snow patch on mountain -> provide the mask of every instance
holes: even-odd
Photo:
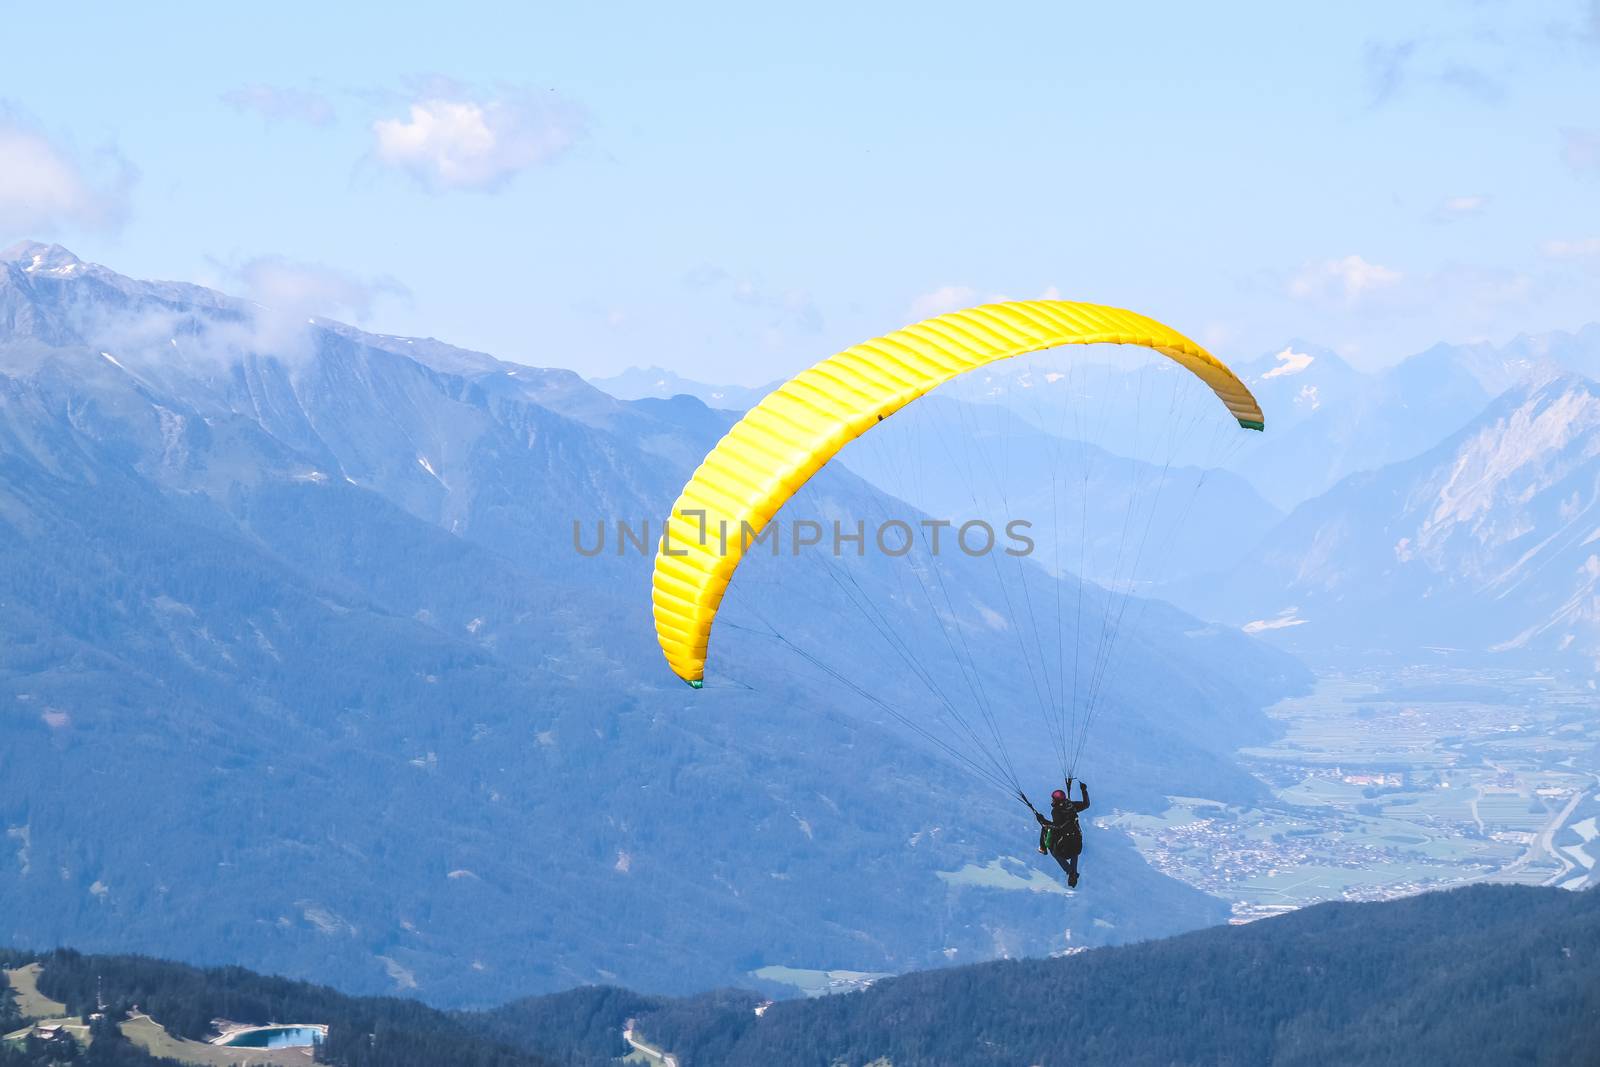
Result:
[[[1291,607],[1285,609],[1273,618],[1254,620],[1245,624],[1242,628],[1245,633],[1252,635],[1268,631],[1285,629],[1303,625],[1309,620],[1298,618],[1298,608]]]
[[[1472,433],[1458,450],[1442,486],[1424,485],[1422,492],[1434,496],[1434,507],[1417,532],[1416,542],[1423,551],[1434,548],[1459,525],[1471,524],[1475,536],[1483,543],[1508,543],[1530,532],[1531,521],[1513,516],[1518,507],[1563,480],[1573,465],[1600,455],[1600,436],[1593,432],[1600,423],[1600,398],[1583,388],[1572,388],[1542,407],[1524,406]],[[1570,512],[1574,502],[1564,498],[1558,508]],[[1586,438],[1574,451],[1569,447],[1580,437]]]
[[[1315,357],[1309,353],[1295,352],[1292,346],[1286,346],[1283,350],[1276,354],[1277,366],[1266,372],[1261,376],[1264,380],[1292,375],[1303,372],[1315,361]]]

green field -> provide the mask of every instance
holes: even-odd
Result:
[[[887,973],[840,970],[815,970],[778,966],[767,966],[751,972],[753,977],[794,987],[809,997],[819,996],[859,989],[881,978],[890,977]]]
[[[63,1003],[55,1001],[39,992],[37,984],[42,965],[36,962],[17,969],[5,971],[5,976],[16,997],[17,1006],[22,1015],[31,1019],[53,1019],[65,1016],[68,1007]]]
[[[1012,858],[998,858],[983,866],[968,864],[953,872],[937,872],[939,878],[952,886],[969,886],[1003,890],[1040,892],[1070,895],[1069,891],[1060,880],[1039,869],[1027,867]]]
[[[201,1067],[230,1067],[234,1065],[271,1065],[275,1067],[308,1067],[313,1061],[309,1049],[260,1049],[230,1048],[173,1037],[159,1023],[147,1016],[139,1015],[119,1024],[120,1031],[133,1043],[155,1056]]]
[[[1171,806],[1160,814],[1120,812],[1104,821],[1128,832],[1153,865],[1235,904],[1236,911],[1328,899],[1380,897],[1487,878],[1536,884],[1568,879],[1590,859],[1589,847],[1566,840],[1558,859],[1545,851],[1546,834],[1556,829],[1574,796],[1591,794],[1600,783],[1600,724],[1590,713],[1594,695],[1545,677],[1429,666],[1393,671],[1323,676],[1313,693],[1282,702],[1268,711],[1284,731],[1278,741],[1241,750],[1239,756],[1273,789],[1275,803],[1254,810],[1226,807],[1202,798],[1170,797]]]

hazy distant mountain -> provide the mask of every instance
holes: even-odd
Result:
[[[1238,368],[1268,414],[1268,433],[1244,449],[1231,466],[1276,503],[1287,508],[1324,490],[1348,474],[1410,456],[1439,442],[1479,411],[1492,395],[1454,350],[1444,345],[1410,358],[1380,374],[1357,373],[1334,354],[1302,344],[1291,344],[1275,355]]]
[[[1245,436],[1235,454],[1218,458],[1222,465],[1246,479],[1269,503],[1286,510],[1324,491],[1349,474],[1415,456],[1461,428],[1491,400],[1513,384],[1559,367],[1585,374],[1600,373],[1600,324],[1571,333],[1523,335],[1504,345],[1438,345],[1377,373],[1357,371],[1331,351],[1298,339],[1256,360],[1236,360],[1231,364],[1256,395],[1266,415],[1267,431],[1258,437]],[[972,402],[1010,405],[1020,416],[1061,437],[1055,424],[1043,421],[1063,405],[1088,406],[1098,412],[1096,424],[1113,426],[1149,418],[1151,372],[1141,367],[1125,372],[1131,384],[1118,385],[1112,372],[1097,372],[1088,379],[1096,388],[1086,395],[1082,377],[1060,372],[1067,360],[1107,357],[1073,353],[1057,356],[1054,374],[1028,360],[1005,361],[953,382],[941,395]],[[1160,463],[1167,458],[1158,451],[1141,455],[1130,450],[1131,441],[1109,443],[1110,451]]]
[[[1095,582],[1126,582],[1135,547],[1126,545],[1130,528],[1141,531],[1147,522],[1163,544],[1161,566],[1148,559],[1135,580],[1142,587],[1230,564],[1283,515],[1237,474],[1192,466],[1180,450],[1133,459],[1091,442],[1070,439],[1069,428],[1087,428],[1063,418],[1046,426],[1036,425],[1037,403],[1009,404],[1008,393],[1056,384],[1036,368],[1020,363],[995,367],[971,383],[958,380],[925,397],[845,452],[841,462],[891,497],[907,501],[927,514],[956,521],[982,517],[999,528],[1014,517],[1029,521],[1038,561],[1050,569],[1083,572]],[[694,396],[712,407],[741,411],[753,406],[778,383],[758,388],[708,386],[655,368],[632,368],[617,377],[590,382],[621,398]],[[961,462],[952,455],[952,440],[970,454]],[[1168,538],[1180,523],[1185,536]],[[926,460],[912,464],[906,457],[921,454]]]
[[[1469,366],[1480,367],[1479,375],[1488,389],[1495,394],[1546,365],[1568,370],[1592,378],[1600,377],[1600,323],[1590,323],[1571,333],[1562,331],[1520,335],[1498,350],[1487,346],[1459,346],[1460,359]]]
[[[1286,510],[1328,489],[1345,476],[1415,456],[1459,429],[1494,397],[1519,382],[1559,369],[1600,377],[1600,323],[1576,331],[1521,335],[1505,344],[1437,345],[1378,372],[1357,371],[1332,351],[1298,339],[1260,358],[1233,362],[1234,369],[1251,387],[1267,416],[1268,432],[1259,438],[1245,438],[1232,454],[1216,458],[1274,507]],[[1059,372],[1073,360],[1088,360],[1113,369],[1120,359],[1101,352],[1064,350],[1054,356],[1001,362],[943,386],[935,399],[1008,408],[1017,423],[1027,423],[1056,439],[1083,436],[1094,424],[1052,417],[1064,404],[1103,411],[1098,424],[1113,426],[1151,418],[1147,369],[1127,372],[1140,385],[1118,385],[1113,370],[1099,369],[1086,378]],[[613,378],[594,380],[595,385],[620,398],[693,395],[713,407],[744,411],[771,389],[715,386],[683,379],[661,368],[633,368]],[[1141,455],[1130,438],[1101,439],[1087,433],[1090,444],[1161,466],[1169,458],[1151,434],[1152,451]],[[1215,500],[1235,500],[1238,486],[1207,491]],[[1258,531],[1246,521],[1239,530],[1239,540],[1248,541]],[[931,492],[928,499],[947,511],[942,492]],[[1178,457],[1179,464],[1209,461],[1203,455]],[[857,465],[865,472],[873,457]]]
[[[1268,413],[1268,433],[1248,446],[1230,466],[1279,506],[1290,507],[1322,492],[1350,474],[1409,458],[1429,449],[1473,419],[1490,400],[1515,385],[1564,369],[1588,375],[1600,369],[1600,325],[1590,325],[1574,334],[1559,332],[1520,336],[1505,344],[1436,345],[1378,373],[1355,372],[1333,354],[1296,341],[1273,356],[1237,367]]]
[[[1093,581],[1143,589],[1232,565],[1284,516],[1232,472],[1119,456],[1090,443],[1065,439],[1035,426],[1020,414],[977,403],[929,395],[844,451],[841,462],[892,496],[906,500],[928,513],[957,523],[980,517],[998,529],[1014,517],[1027,520],[1038,563],[1063,573],[1082,572]]]
[[[778,383],[755,387],[708,384],[684,378],[671,371],[652,366],[647,368],[631,367],[616,376],[589,379],[590,383],[607,394],[623,400],[666,399],[681,395],[693,396],[713,409],[743,411],[753,406]]]
[[[0,815],[0,940],[157,952],[325,977],[358,990],[418,990],[445,1004],[613,978],[658,990],[730,981],[765,963],[886,970],[1157,934],[1216,920],[1224,905],[1153,873],[1122,838],[1097,836],[1087,891],[1070,900],[1030,882],[1031,819],[775,641],[735,629],[719,630],[717,654],[730,669],[720,688],[692,694],[664,669],[649,627],[647,556],[576,553],[573,526],[657,517],[731,418],[687,397],[621,403],[566,371],[522,367],[425,339],[389,337],[285,315],[191,285],[139,282],[32,243],[0,254]],[[1258,709],[1306,680],[1298,665],[1256,641],[1152,604],[1105,696],[1090,762],[1105,807],[1157,804],[1165,791],[1245,798],[1260,786],[1230,763],[1231,749],[1268,731]],[[736,584],[754,596],[774,587],[786,636],[917,705],[880,647],[856,639],[822,584],[756,566]],[[999,680],[990,695],[1025,777],[1048,785],[1053,763],[1024,707],[1016,639],[986,623],[966,635]],[[898,599],[899,574],[874,558],[849,563],[852,578],[909,644],[932,647],[943,635],[927,608]],[[862,514],[871,491],[844,470],[815,479],[808,501],[839,515]],[[950,596],[978,616],[1004,594],[981,568],[952,573]]]
[[[1269,630],[1292,647],[1400,651],[1427,646],[1571,656],[1592,666],[1600,655],[1600,619],[1597,496],[1600,492],[1600,387],[1586,378],[1564,375],[1514,387],[1447,441],[1412,459],[1351,476],[1323,495],[1300,506],[1255,549],[1247,563],[1190,589],[1195,602],[1210,605],[1223,617]]]

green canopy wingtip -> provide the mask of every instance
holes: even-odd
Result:
[[[1264,431],[1264,422],[1250,420],[1240,419],[1239,424],[1242,428],[1259,431]]]
[[[692,688],[698,690],[703,689],[704,685],[703,680],[687,680],[687,684]]]

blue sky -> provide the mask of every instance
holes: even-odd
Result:
[[[246,14],[231,5],[30,5],[6,11],[10,49],[0,73],[0,240],[47,238],[132,275],[193,280],[393,332],[431,335],[516,360],[599,375],[654,362],[708,380],[757,384],[920,315],[990,298],[1056,294],[1146,310],[1238,360],[1301,338],[1338,349],[1359,366],[1380,366],[1438,341],[1493,340],[1600,319],[1600,3],[1087,4],[813,4],[764,13],[759,5],[339,5],[280,2]]]

